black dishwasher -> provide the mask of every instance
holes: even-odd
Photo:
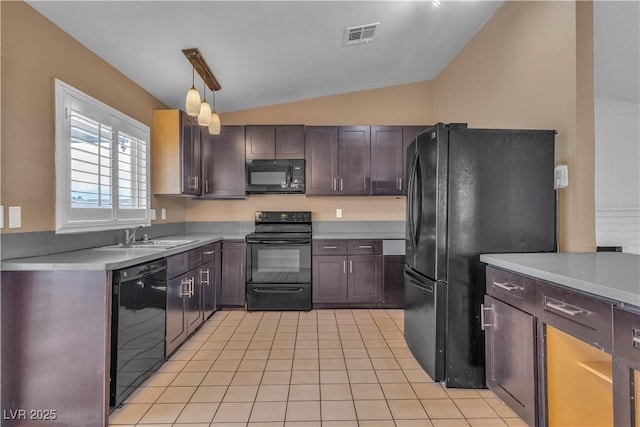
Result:
[[[166,280],[166,261],[162,259],[113,272],[111,342],[110,381],[110,407],[118,406],[140,385],[161,366],[164,360],[166,296],[167,291]]]

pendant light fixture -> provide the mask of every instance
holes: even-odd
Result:
[[[204,99],[201,104],[200,109],[197,120],[200,126],[209,126],[211,119],[211,109],[206,99],[206,85],[203,91],[204,95]]]
[[[220,133],[220,121],[218,115],[215,111],[215,91],[220,90],[221,86],[211,71],[208,65],[197,48],[182,49],[182,51],[188,61],[192,64],[194,76],[192,78],[192,88],[187,95],[186,104],[186,113],[192,116],[197,116],[198,125],[209,127],[209,132],[216,135]],[[204,101],[201,102],[200,96],[194,85],[195,73],[196,71],[202,79],[204,86]],[[213,93],[214,110],[212,114],[211,107],[206,99],[207,86]]]
[[[211,114],[211,118],[209,126],[209,133],[213,135],[217,135],[220,134],[221,126],[220,119],[216,111],[215,106],[215,90],[212,91],[213,101],[213,111]]]
[[[192,88],[188,92],[186,97],[185,106],[185,110],[187,115],[197,117],[200,111],[201,99],[199,93],[195,87],[195,66],[192,67],[193,72],[192,77]]]

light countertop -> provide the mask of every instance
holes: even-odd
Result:
[[[212,243],[226,239],[237,239],[244,240],[245,235],[224,235],[202,233],[186,234],[174,235],[158,238],[158,240],[194,240],[187,244],[165,249],[133,248],[93,248],[41,256],[11,259],[2,261],[0,265],[2,271],[56,270],[115,270],[165,257],[193,249],[209,243]]]
[[[640,307],[640,255],[606,252],[597,253],[529,253],[507,254],[488,254],[479,256],[481,261],[491,265],[571,288],[635,306]]]

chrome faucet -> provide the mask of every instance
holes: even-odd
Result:
[[[135,242],[135,237],[137,230],[144,226],[142,225],[138,226],[135,226],[130,229],[126,229],[125,232],[125,246],[129,246],[133,243]]]

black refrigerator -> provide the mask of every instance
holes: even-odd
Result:
[[[554,187],[554,130],[469,129],[465,124],[446,124],[439,123],[420,134],[407,148],[407,204],[405,274],[405,310],[404,335],[408,345],[417,360],[434,381],[443,383],[448,387],[485,388],[484,334],[480,324],[481,305],[485,291],[485,268],[478,258],[483,253],[528,252],[556,252],[556,197]]]

